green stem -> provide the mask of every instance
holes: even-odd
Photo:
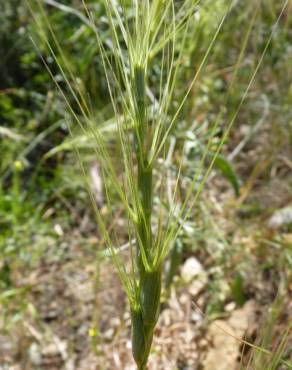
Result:
[[[141,257],[141,250],[143,250],[148,260],[149,260],[152,243],[151,214],[152,212],[152,166],[148,166],[148,150],[147,152],[148,127],[146,111],[146,67],[139,65],[135,65],[133,72],[133,87],[135,106],[136,132],[136,155],[138,166],[137,183],[140,206],[138,209],[137,241],[138,249],[137,253],[138,257],[138,261],[139,277],[144,277],[145,269]]]
[[[132,310],[132,346],[133,356],[137,364],[138,370],[146,370],[148,358],[152,342],[154,328],[158,318],[160,304],[161,282],[161,268],[152,271],[152,253],[153,243],[151,221],[153,197],[153,169],[148,162],[148,149],[149,135],[145,101],[146,81],[146,76],[145,69],[140,66],[135,66],[133,79],[136,117],[136,155],[138,167],[137,180],[137,184],[139,200],[137,232],[137,244],[138,282],[137,307]],[[147,259],[147,266],[143,263],[141,251],[143,251]]]
[[[152,243],[151,212],[152,214],[152,168],[145,168],[148,164],[140,160],[138,163],[138,189],[141,205],[141,211],[138,217],[138,227],[139,239],[143,246],[140,246],[146,251],[146,255],[149,256],[150,254]]]

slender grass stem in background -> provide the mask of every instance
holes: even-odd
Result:
[[[101,0],[101,4],[105,8],[110,40],[104,41],[99,33],[100,19],[95,20],[94,10],[83,0],[84,14],[50,0],[44,2],[77,16],[95,33],[117,127],[117,141],[121,162],[116,165],[101,130],[97,128],[82,92],[59,44],[56,36],[46,17],[40,0],[35,0],[42,10],[43,22],[36,18],[40,39],[45,44],[52,55],[79,111],[80,117],[74,110],[60,85],[42,56],[43,61],[62,95],[74,120],[85,134],[88,126],[96,142],[94,150],[100,165],[104,180],[104,186],[108,208],[113,212],[113,203],[117,198],[111,199],[113,191],[123,205],[128,227],[129,244],[132,257],[132,273],[127,270],[126,263],[114,247],[118,240],[117,232],[113,233],[114,237],[109,236],[107,221],[102,217],[91,193],[91,198],[100,232],[109,249],[126,293],[129,299],[132,324],[132,352],[139,370],[146,370],[155,326],[159,317],[162,274],[164,262],[190,211],[199,197],[213,165],[244,102],[262,62],[273,35],[274,28],[238,105],[231,115],[210,165],[204,173],[203,165],[221,116],[217,117],[206,149],[202,155],[198,172],[194,176],[182,202],[176,202],[176,195],[181,168],[181,163],[173,192],[168,187],[167,208],[162,198],[162,188],[158,189],[157,176],[161,172],[159,160],[165,160],[164,156],[168,149],[170,136],[182,112],[183,108],[209,57],[234,2],[228,1],[201,62],[178,104],[173,106],[175,89],[181,67],[184,63],[184,54],[186,41],[190,28],[201,5],[199,1],[191,0],[184,0],[178,9],[174,0],[133,0],[130,7],[127,1]],[[228,94],[233,89],[235,80],[251,30],[256,19],[256,14],[251,20],[234,72]],[[152,81],[153,69],[158,66],[160,73],[158,80]],[[154,208],[154,201],[158,194],[159,211]],[[55,45],[51,45],[46,34],[47,29]],[[287,0],[275,25],[277,25],[288,2]],[[77,154],[81,163],[81,154]],[[82,165],[82,172],[87,173]],[[132,234],[135,240],[132,244]]]

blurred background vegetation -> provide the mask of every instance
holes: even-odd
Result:
[[[90,327],[99,328],[100,323],[96,313],[96,297],[103,287],[96,279],[107,259],[96,267],[100,245],[85,179],[79,168],[75,149],[79,149],[96,192],[103,192],[98,183],[98,161],[92,149],[95,144],[90,135],[80,132],[68,114],[66,104],[40,57],[44,59],[58,83],[68,93],[68,88],[45,42],[39,36],[36,21],[40,24],[58,56],[58,51],[49,29],[50,24],[58,38],[60,46],[75,77],[71,84],[78,84],[89,101],[96,126],[104,128],[104,135],[109,135],[109,144],[114,147],[116,134],[110,100],[94,33],[87,21],[81,1],[73,0],[60,1],[42,0],[46,16],[36,2],[9,0],[0,2],[0,277],[0,366],[15,364],[21,369],[63,368],[65,361],[62,357],[59,365],[33,365],[32,344],[37,331],[47,330],[72,344],[68,351],[76,363],[74,368],[82,369],[80,358],[87,357],[78,346],[82,343],[96,347],[93,337],[104,342],[103,332],[110,322],[100,326],[100,335],[87,333]],[[292,67],[292,3],[288,1],[255,80],[212,172],[201,200],[175,246],[166,273],[166,286],[173,284],[181,289],[180,268],[190,257],[195,257],[202,265],[208,276],[207,282],[199,299],[207,323],[201,330],[207,330],[209,320],[225,317],[227,304],[234,303],[235,308],[243,307],[247,301],[256,300],[257,310],[266,310],[277,297],[278,320],[269,333],[270,341],[264,343],[265,348],[275,348],[273,338],[284,334],[291,319],[292,217]],[[184,170],[183,187],[195,170],[213,124],[220,113],[220,120],[214,140],[214,149],[222,135],[223,129],[237,107],[264,49],[285,2],[270,0],[234,1],[206,65],[188,99],[172,137],[175,172],[179,158],[183,155]],[[219,22],[227,8],[227,0],[204,0],[190,27],[179,81],[176,86],[174,108],[199,67]],[[61,299],[72,281],[83,283],[82,273],[88,266],[87,280],[94,282],[94,297],[88,305],[85,316],[75,319],[81,303],[75,298]],[[87,2],[99,23],[99,31],[110,56],[109,29],[102,2],[92,0]],[[160,70],[152,69],[151,81],[159,81]],[[239,72],[231,88],[232,74],[238,62]],[[291,347],[280,354],[287,360],[291,359]],[[254,341],[260,332],[259,325],[249,339]],[[61,328],[63,308],[68,322]],[[96,194],[98,205],[104,207],[101,194]],[[53,302],[58,306],[44,311]],[[230,87],[231,91],[228,100],[225,95]],[[86,328],[80,329],[81,322]]]

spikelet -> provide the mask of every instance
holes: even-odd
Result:
[[[140,308],[131,310],[132,332],[132,351],[133,357],[139,369],[144,369],[146,365],[150,350],[153,336],[153,327],[150,331],[149,328],[145,327],[143,321],[142,312]]]
[[[146,272],[141,283],[140,303],[142,312],[143,321],[146,326],[154,327],[158,319],[160,307],[161,282],[161,268],[151,272]]]

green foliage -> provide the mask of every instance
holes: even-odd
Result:
[[[259,340],[260,347],[255,347],[252,349],[248,363],[244,368],[247,370],[251,369],[258,370],[264,369],[271,370],[275,370],[280,368],[291,369],[292,365],[290,362],[285,360],[289,354],[289,350],[288,343],[292,328],[291,322],[287,322],[287,327],[282,331],[281,335],[274,348],[271,348],[277,328],[277,324],[283,309],[283,298],[279,294],[269,309],[264,321],[262,331]]]
[[[96,159],[100,164],[106,203],[106,215],[96,215],[103,241],[107,242],[109,249],[99,255],[112,255],[131,305],[133,355],[140,368],[146,367],[154,329],[159,313],[163,263],[170,252],[170,266],[166,279],[166,287],[170,284],[182,258],[182,250],[190,252],[206,247],[200,240],[209,237],[210,228],[205,233],[198,225],[206,215],[198,210],[199,197],[212,167],[227,180],[238,196],[241,183],[236,170],[237,152],[230,158],[229,128],[238,121],[237,130],[244,124],[251,132],[245,144],[249,142],[262,122],[268,122],[275,145],[290,132],[292,91],[288,81],[291,56],[291,20],[286,9],[279,25],[275,26],[284,3],[268,1],[231,2],[222,1],[147,1],[135,9],[130,2],[89,1],[85,8],[80,2],[30,1],[28,8],[24,1],[11,0],[0,4],[0,65],[2,79],[0,83],[0,230],[0,251],[3,262],[0,267],[0,300],[5,302],[18,296],[23,298],[27,291],[14,289],[13,273],[23,262],[27,267],[36,262],[51,242],[56,243],[52,219],[43,217],[53,207],[55,220],[75,226],[74,216],[64,210],[63,203],[78,204],[77,211],[82,213],[89,205],[82,176],[77,174],[75,150],[79,157],[86,181],[90,181],[87,170]],[[209,288],[208,314],[216,316],[222,312],[227,293],[222,294],[225,276],[220,269]],[[244,275],[239,274],[231,281],[229,294],[239,306],[245,302]],[[121,207],[128,227],[121,229],[115,224],[117,211]],[[132,270],[126,270],[124,251],[130,249],[132,256]],[[291,262],[289,250],[285,245],[282,258]],[[228,259],[227,255],[213,260],[220,266]],[[170,195],[164,192],[169,183],[173,184]],[[118,247],[128,238],[128,249]],[[258,72],[257,67],[263,53],[265,58]],[[256,70],[257,78],[253,86],[249,86]],[[178,244],[177,236],[181,237],[183,248]],[[108,232],[113,223],[115,232]],[[272,28],[276,29],[269,42]],[[167,163],[168,152],[172,160]]]
[[[212,160],[213,158],[214,160],[214,168],[219,169],[222,174],[230,183],[233,187],[236,195],[238,196],[239,194],[239,181],[237,176],[232,166],[228,161],[223,155],[217,155],[214,159],[214,157],[213,153],[209,152],[208,154]]]
[[[196,2],[186,1],[177,10],[173,1],[166,2],[162,8],[159,0],[132,6],[104,1],[104,6],[109,32],[110,48],[101,35],[93,14],[84,2],[86,17],[69,6],[63,7],[63,11],[74,15],[94,31],[117,127],[117,137],[113,139],[117,147],[117,158],[123,159],[116,163],[112,160],[113,152],[100,129],[94,127],[94,120],[82,88],[76,82],[77,69],[68,62],[63,47],[56,38],[56,31],[40,6],[41,19],[35,18],[41,42],[38,52],[42,53],[42,44],[52,55],[61,75],[61,80],[67,85],[65,91],[43,55],[43,60],[61,95],[65,98],[70,114],[88,140],[88,131],[95,142],[93,149],[100,163],[103,177],[108,207],[114,215],[115,203],[118,199],[123,206],[128,226],[128,234],[132,257],[132,269],[129,276],[122,257],[116,250],[114,245],[117,237],[111,238],[108,232],[108,225],[96,208],[96,216],[101,234],[107,242],[131,306],[133,326],[133,354],[139,369],[145,369],[151,345],[153,330],[159,314],[161,285],[161,272],[164,261],[196,202],[213,167],[217,167],[228,180],[238,196],[239,192],[239,182],[235,172],[227,159],[219,154],[247,96],[272,39],[273,32],[259,55],[259,59],[248,72],[243,89],[237,97],[231,95],[255,20],[253,16],[236,60],[232,60],[235,66],[224,98],[215,114],[214,124],[208,126],[202,143],[199,139],[198,165],[192,174],[182,202],[177,201],[177,185],[181,175],[178,171],[178,178],[169,198],[165,200],[163,193],[164,180],[158,188],[159,181],[158,162],[163,160],[168,149],[170,135],[179,124],[190,95],[194,88],[214,44],[216,56],[221,59],[221,52],[216,41],[226,18],[236,11],[233,2],[228,7],[219,1],[211,6],[215,13],[210,13],[208,1],[202,11],[203,24],[209,16],[210,24],[215,24],[213,36],[209,38],[203,32],[206,50],[197,66],[197,70],[188,87],[180,91],[181,99],[176,96],[177,80],[186,73],[186,69],[180,68],[188,46],[188,30],[195,25],[192,15],[198,10]],[[154,211],[154,197],[158,193],[158,216]],[[160,79],[152,78],[156,70],[160,71]],[[122,167],[125,175],[120,183],[121,171],[117,164]],[[206,170],[204,166],[206,159],[210,160]],[[135,249],[131,242],[132,234],[135,240]],[[224,107],[230,103],[230,112]],[[223,115],[227,120],[227,124],[223,124]],[[139,329],[142,336],[136,336]],[[248,15],[245,20],[249,26]],[[154,224],[158,227],[154,233]],[[214,152],[210,149],[215,144]],[[219,89],[224,85],[219,83]]]
[[[246,298],[244,292],[243,282],[243,278],[238,274],[239,275],[236,275],[231,285],[231,293],[233,298],[235,302],[238,306],[244,306],[242,305],[246,302]]]

